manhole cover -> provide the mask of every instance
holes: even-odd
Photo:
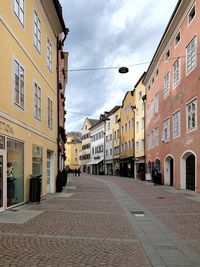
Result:
[[[130,211],[130,213],[136,216],[144,216],[144,212],[142,211]]]
[[[159,197],[155,197],[158,199],[164,199],[166,198],[161,196]]]

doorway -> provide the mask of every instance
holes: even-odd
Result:
[[[195,191],[195,156],[193,155],[191,155],[187,157],[186,162],[186,189],[190,190]]]
[[[53,152],[49,150],[47,150],[47,193],[53,193],[53,187],[52,189],[53,185],[52,185],[53,183],[53,172],[54,174],[53,165]]]
[[[165,163],[164,170],[164,183],[165,185],[174,186],[174,160],[172,156],[170,155],[169,155],[165,158],[164,165]]]
[[[6,157],[5,152],[0,150],[0,211],[4,211],[6,207],[6,198],[7,200],[6,192],[7,190],[6,181],[7,183],[6,178]]]

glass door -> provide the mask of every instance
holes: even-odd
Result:
[[[6,193],[5,195],[6,189],[6,176],[5,159],[5,152],[1,152],[1,149],[0,152],[0,211],[1,211],[5,210],[6,200]]]

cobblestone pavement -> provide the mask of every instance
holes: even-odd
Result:
[[[131,179],[108,176],[100,176],[82,175],[78,177],[72,176],[64,193],[58,193],[49,195],[42,200],[40,204],[28,204],[12,209],[14,214],[23,210],[29,210],[38,215],[23,223],[0,223],[0,267],[34,266],[99,267],[103,266],[108,267],[116,266],[123,267],[142,267],[153,266],[157,267],[170,266],[200,266],[200,196],[192,192],[178,190],[168,187],[154,186],[150,183]]]
[[[59,193],[50,195],[43,199],[40,204],[33,204],[23,205],[13,209],[13,214],[23,210],[42,211],[38,215],[29,220],[24,223],[0,223],[0,266],[6,267],[23,266],[38,266],[95,267],[99,267],[103,266],[108,267],[117,266],[122,267],[129,266],[131,267],[136,266],[152,266],[132,226],[122,208],[108,186],[104,181],[99,181],[91,176],[82,176],[80,177],[73,177],[73,184],[70,183],[65,193]]]

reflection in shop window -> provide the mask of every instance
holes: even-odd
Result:
[[[38,146],[33,146],[32,157],[32,175],[37,176],[37,175],[41,175],[42,173],[42,148]]]
[[[21,142],[8,138],[7,141],[7,205],[8,207],[22,202],[24,201],[24,144]]]

